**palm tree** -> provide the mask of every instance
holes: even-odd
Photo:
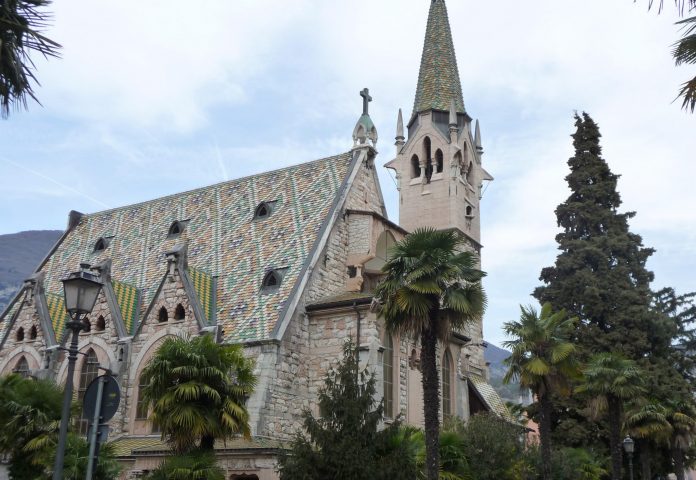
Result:
[[[643,374],[634,361],[623,357],[617,353],[604,353],[594,354],[584,368],[584,382],[577,388],[577,392],[587,392],[592,398],[590,405],[594,417],[598,417],[605,412],[608,416],[610,449],[612,463],[612,480],[621,480],[622,462],[622,443],[621,428],[623,416],[624,402],[640,396],[644,393],[643,382]]]
[[[677,401],[668,406],[668,410],[667,419],[672,428],[670,439],[670,450],[677,480],[685,480],[684,472],[685,468],[684,454],[691,446],[696,435],[696,408],[692,401]]]
[[[203,451],[197,450],[181,456],[173,456],[166,458],[160,466],[149,474],[145,476],[145,480],[197,480],[201,479],[210,480],[225,480],[225,473],[216,465],[216,461],[214,453],[207,451]]]
[[[684,64],[696,64],[696,14],[676,23],[683,28],[683,36],[673,46],[674,48],[672,54],[675,60],[677,66]],[[696,76],[690,80],[684,83],[679,93],[679,97],[683,97],[682,109],[689,110],[693,113],[696,109]],[[685,12],[696,12],[696,0],[674,0],[679,15],[683,16]],[[664,0],[659,0],[658,5],[658,11],[662,11]],[[656,0],[648,0],[648,7],[651,9]]]
[[[576,346],[568,340],[575,328],[576,318],[567,318],[565,310],[553,313],[551,303],[546,303],[539,314],[532,306],[521,307],[520,321],[506,322],[502,328],[512,340],[503,342],[504,347],[511,350],[511,355],[504,361],[509,367],[503,382],[519,381],[521,388],[530,388],[540,405],[540,437],[543,466],[543,480],[551,480],[551,397],[553,393],[567,394],[570,390],[570,381],[579,377],[579,369],[575,358]]]
[[[656,445],[667,443],[671,435],[672,427],[668,420],[668,411],[660,402],[650,399],[639,398],[629,404],[626,410],[624,422],[624,427],[628,434],[636,440],[636,446],[641,466],[641,475],[643,480],[652,480],[650,456]]]
[[[244,356],[242,345],[218,345],[208,334],[194,338],[170,337],[164,341],[142,373],[142,396],[152,408],[152,421],[161,428],[163,438],[170,443],[176,452],[189,452],[198,444],[202,450],[213,450],[215,438],[225,438],[235,434],[251,435],[248,424],[249,416],[244,403],[255,387],[256,379],[253,373],[254,362]]]
[[[50,0],[0,0],[0,116],[6,118],[9,114],[12,105],[16,103],[27,108],[27,96],[39,102],[34,93],[32,83],[38,83],[33,71],[34,65],[29,55],[31,51],[37,52],[46,57],[57,57],[60,45],[44,36],[39,31],[48,25],[49,16],[40,9],[50,4]]]
[[[376,288],[376,297],[381,304],[379,316],[383,318],[388,332],[407,335],[420,339],[426,446],[426,469],[429,480],[438,479],[439,457],[439,381],[436,361],[438,340],[445,343],[453,329],[460,329],[469,322],[481,317],[486,306],[486,298],[480,282],[486,274],[477,268],[477,256],[465,250],[466,241],[454,230],[438,231],[431,228],[420,228],[407,236],[392,248],[389,259],[383,267],[384,278]]]

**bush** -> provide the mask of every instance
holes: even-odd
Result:
[[[143,480],[224,480],[225,476],[223,470],[217,466],[214,452],[206,450],[189,451],[186,455],[177,455],[169,457],[156,469],[146,476]]]

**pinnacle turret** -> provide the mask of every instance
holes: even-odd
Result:
[[[457,113],[465,113],[464,104],[461,85],[445,0],[432,0],[430,8],[414,106],[414,114],[433,109],[447,112],[450,107],[451,99],[455,100]]]

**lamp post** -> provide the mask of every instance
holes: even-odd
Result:
[[[71,319],[65,326],[73,333],[68,351],[68,364],[59,435],[59,440],[54,467],[53,480],[62,480],[65,451],[73,390],[73,379],[78,350],[79,333],[84,326],[80,318],[90,313],[93,309],[102,286],[97,276],[88,271],[89,264],[80,264],[81,270],[70,274],[66,279],[62,280],[64,288],[65,307]]]
[[[633,439],[627,435],[623,442],[623,446],[624,450],[628,456],[629,464],[629,480],[633,480],[634,476],[633,475],[633,456],[635,444]]]

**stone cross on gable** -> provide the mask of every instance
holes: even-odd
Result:
[[[369,94],[369,90],[370,89],[366,88],[360,92],[360,94],[363,98],[363,114],[368,116],[369,112],[369,104],[372,100],[372,98]]]

